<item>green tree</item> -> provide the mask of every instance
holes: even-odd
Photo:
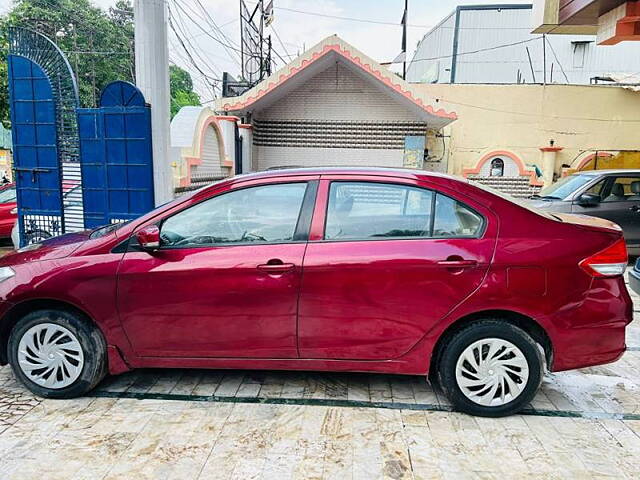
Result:
[[[93,6],[89,0],[14,0],[14,6],[9,13],[0,19],[0,121],[9,127],[9,113],[7,79],[7,64],[5,60],[8,53],[8,36],[7,27],[14,26],[24,27],[43,34],[56,43],[67,57],[77,79],[81,106],[92,107],[97,105],[100,93],[107,84],[116,80],[127,80],[135,83],[134,38],[133,10],[131,0],[118,0],[115,6],[106,11]],[[176,66],[172,71],[177,80],[175,89],[172,82],[172,112],[175,106],[194,105],[201,104],[198,96],[193,92],[191,79],[188,73]]]
[[[191,77],[189,73],[176,65],[171,65],[169,69],[170,79],[171,105],[171,118],[173,118],[180,109],[185,106],[197,105],[201,105],[201,101],[199,95],[193,91],[193,85]]]
[[[115,80],[133,80],[133,18],[130,0],[119,0],[115,7],[106,12],[92,5],[89,0],[17,0],[9,13],[0,20],[0,53],[5,59],[7,54],[7,27],[13,26],[24,27],[43,34],[56,43],[61,50],[65,53],[76,76],[82,106],[96,106],[100,92],[105,85]],[[0,71],[0,88],[4,88],[0,95],[5,100],[0,105],[0,120],[8,121],[8,109],[6,103],[6,68]]]

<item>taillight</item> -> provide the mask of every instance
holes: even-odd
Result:
[[[623,237],[610,246],[599,252],[581,261],[579,264],[589,275],[596,277],[604,277],[615,276],[624,274],[628,261],[626,244]]]

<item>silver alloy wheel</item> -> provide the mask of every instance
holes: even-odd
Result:
[[[489,338],[475,341],[465,349],[458,358],[456,365],[456,381],[463,394],[470,400],[477,404],[484,406],[502,406],[512,401],[520,395],[527,384],[529,377],[529,366],[526,358],[520,349],[515,345],[507,340],[496,338]]]
[[[84,363],[84,355],[80,343],[74,334],[65,327],[52,323],[41,323],[30,328],[21,338],[18,347],[18,364],[23,373],[32,381],[40,386],[52,389],[60,389],[68,386],[75,382],[81,374]]]

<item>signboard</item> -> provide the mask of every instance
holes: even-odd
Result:
[[[408,168],[422,169],[424,164],[425,140],[425,136],[406,136],[405,139],[403,163],[403,167]]]

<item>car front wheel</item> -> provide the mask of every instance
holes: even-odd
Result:
[[[448,398],[458,410],[473,415],[491,417],[507,416],[518,412],[530,402],[539,388],[542,379],[544,366],[544,357],[534,339],[520,328],[501,320],[484,320],[472,324],[457,332],[446,345],[439,365],[438,376],[439,382]]]
[[[104,341],[98,329],[84,317],[70,312],[59,310],[40,310],[31,313],[22,318],[12,330],[8,345],[9,360],[15,375],[27,388],[37,395],[50,398],[71,398],[82,395],[92,389],[104,376],[106,369],[105,357],[106,349]]]

